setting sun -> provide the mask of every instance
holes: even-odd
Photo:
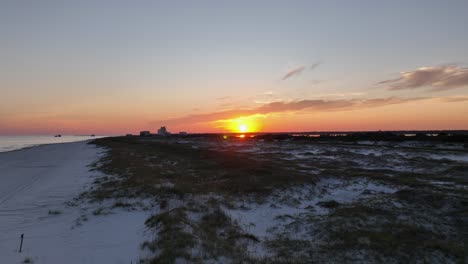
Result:
[[[230,119],[223,120],[219,120],[214,122],[216,127],[222,128],[233,133],[251,133],[261,131],[262,127],[262,122],[261,118],[264,116],[258,115],[254,115],[250,116],[246,116]]]
[[[239,132],[244,133],[248,131],[248,129],[247,125],[243,124],[240,124],[238,128]]]

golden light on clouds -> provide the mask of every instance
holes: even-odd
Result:
[[[262,127],[262,122],[260,119],[261,115],[254,115],[250,116],[244,116],[236,118],[231,119],[221,120],[214,121],[216,127],[221,128],[233,133],[248,133],[257,132],[261,131]]]

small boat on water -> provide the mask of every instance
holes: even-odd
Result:
[[[60,134],[58,134],[53,137],[62,137],[62,135]]]

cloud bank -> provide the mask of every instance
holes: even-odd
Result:
[[[223,120],[232,119],[244,116],[259,115],[266,115],[275,113],[305,111],[315,112],[328,111],[339,111],[355,109],[359,109],[377,107],[388,105],[399,104],[416,101],[430,99],[426,97],[406,98],[388,97],[390,98],[360,99],[321,100],[304,100],[284,102],[285,101],[268,103],[251,109],[237,109],[201,114],[188,115],[182,117],[156,121],[151,123],[153,125],[169,125],[190,124]]]
[[[468,68],[464,68],[459,66],[449,65],[448,66],[428,67],[424,67],[408,72],[402,72],[399,78],[395,79],[387,80],[377,83],[380,85],[388,85],[390,90],[419,89],[419,88],[430,87],[432,91],[441,91],[468,86]]]

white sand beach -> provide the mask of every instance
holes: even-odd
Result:
[[[43,145],[9,152],[0,153],[0,263],[22,263],[25,259],[29,259],[36,263],[128,263],[135,262],[140,251],[138,245],[143,241],[144,223],[148,213],[138,212],[118,211],[108,215],[90,217],[80,223],[79,219],[83,216],[83,212],[88,212],[93,209],[93,205],[88,204],[66,205],[70,202],[89,186],[92,181],[93,173],[89,171],[88,165],[98,159],[102,150],[83,141],[81,142]],[[19,253],[20,234],[24,234],[23,252]]]

